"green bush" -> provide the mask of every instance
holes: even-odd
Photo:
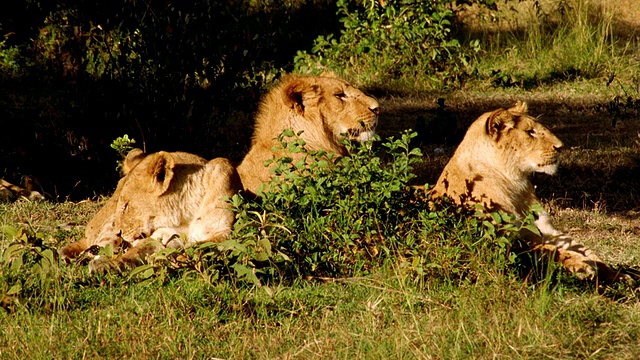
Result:
[[[42,240],[44,236],[25,229],[18,229],[11,227],[5,227],[1,230],[13,240],[4,250],[0,259],[0,305],[7,307],[22,302],[32,302],[41,306],[54,304],[58,303],[56,295],[61,279],[59,271],[57,251],[49,242]]]
[[[259,192],[260,198],[252,201],[233,199],[238,215],[233,241],[252,245],[254,253],[246,258],[242,265],[255,269],[254,274],[301,277],[338,277],[370,274],[385,266],[393,266],[410,278],[416,280],[427,278],[433,281],[476,280],[488,274],[503,273],[515,260],[510,246],[519,228],[508,215],[495,213],[488,217],[481,211],[470,211],[451,204],[445,200],[432,201],[424,192],[409,185],[414,176],[412,170],[415,163],[421,160],[420,149],[410,149],[410,141],[415,134],[405,133],[398,139],[390,138],[381,144],[374,142],[357,145],[346,143],[351,155],[340,158],[322,151],[306,152],[303,141],[289,131],[280,136],[281,148],[292,153],[304,153],[304,159],[293,163],[291,156],[272,160],[275,178]],[[255,253],[263,253],[265,261],[257,261]]]
[[[470,48],[463,47],[453,35],[452,30],[453,13],[450,0],[424,1],[413,0],[367,1],[355,5],[353,1],[339,0],[337,3],[339,15],[343,28],[338,39],[332,35],[320,36],[316,39],[311,54],[301,50],[295,58],[296,67],[299,71],[306,72],[328,69],[345,74],[371,86],[385,87],[389,82],[409,88],[440,88],[459,83],[462,79],[469,63],[470,54],[478,50],[478,42],[472,42]]]

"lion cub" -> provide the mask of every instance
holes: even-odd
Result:
[[[465,205],[481,204],[489,211],[501,210],[519,216],[532,209],[531,205],[539,203],[529,177],[535,172],[553,175],[557,171],[559,154],[564,145],[549,129],[527,114],[527,103],[519,102],[510,109],[498,109],[484,114],[471,124],[465,136],[441,174],[431,193],[434,197],[440,197],[445,195],[458,204]],[[604,282],[611,282],[618,279],[619,275],[589,249],[575,241],[555,228],[548,213],[542,212],[535,223],[542,236],[526,231],[521,234],[532,250],[554,255],[555,259],[571,272],[582,278],[597,278]]]
[[[123,164],[123,174],[113,195],[87,225],[84,238],[60,249],[61,256],[66,259],[73,259],[94,245],[103,247],[109,244],[120,246],[125,242],[129,247],[125,253],[114,260],[117,267],[140,264],[147,256],[166,246],[181,247],[208,241],[220,242],[230,234],[235,216],[226,200],[241,190],[241,183],[236,170],[227,159],[219,158],[209,161],[192,154],[181,152],[156,152],[148,155],[135,148],[127,156]],[[104,267],[113,267],[114,263],[109,264],[93,259],[90,270],[100,270]]]

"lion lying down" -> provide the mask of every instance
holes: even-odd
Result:
[[[531,209],[531,205],[539,202],[529,177],[535,172],[553,174],[557,171],[559,153],[563,146],[562,142],[534,118],[527,114],[527,104],[520,102],[508,110],[500,109],[484,114],[471,124],[464,138],[443,171],[431,192],[432,196],[439,197],[445,195],[458,204],[465,205],[481,204],[489,211],[501,210],[519,216]],[[541,213],[535,223],[542,236],[524,230],[521,234],[532,250],[551,255],[567,269],[581,278],[596,278],[602,282],[609,283],[621,277],[589,249],[575,241],[554,227],[548,213]]]
[[[0,201],[4,201],[6,202],[15,200],[20,198],[24,198],[33,201],[41,201],[45,200],[43,195],[37,191],[32,190],[28,185],[26,189],[19,186],[13,184],[1,178],[0,179]]]
[[[264,165],[265,161],[285,155],[293,158],[294,162],[298,161],[303,155],[274,151],[274,147],[280,145],[277,138],[285,129],[291,129],[297,134],[301,132],[300,136],[306,143],[306,149],[310,151],[323,150],[341,155],[347,154],[342,140],[347,139],[360,142],[370,140],[374,135],[380,110],[378,102],[344,80],[327,76],[288,76],[265,95],[261,102],[256,118],[255,128],[251,148],[239,166],[238,171],[245,190],[254,193],[264,184],[269,182],[272,176],[269,169]]]
[[[235,216],[225,198],[233,196],[241,189],[241,182],[235,169],[227,159],[219,158],[209,161],[192,154],[181,152],[159,152],[147,155],[135,148],[127,156],[123,165],[124,176],[120,180],[113,195],[87,225],[84,238],[61,248],[59,252],[64,259],[73,259],[93,246],[103,247],[109,244],[120,247],[124,244],[130,246],[125,253],[111,261],[94,259],[90,265],[90,270],[100,270],[105,267],[120,267],[141,264],[147,256],[166,246],[175,247],[189,246],[196,243],[210,241],[218,242],[230,235]]]

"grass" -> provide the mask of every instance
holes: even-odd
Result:
[[[531,1],[513,2],[499,7],[498,11],[488,11],[473,7],[462,14],[471,38],[479,39],[485,52],[478,57],[477,70],[486,79],[495,85],[507,87],[515,86],[530,89],[540,86],[547,86],[564,81],[584,80],[605,78],[613,74],[623,77],[628,81],[637,76],[637,56],[633,55],[638,44],[636,31],[640,20],[640,14],[636,9],[626,8],[626,1],[604,2],[600,1],[575,0],[559,2]]]
[[[300,282],[292,286],[274,287],[271,294],[261,289],[237,291],[223,284],[213,287],[198,281],[177,279],[167,284],[126,285],[115,283],[73,290],[79,296],[85,297],[86,304],[66,311],[50,311],[18,309],[11,313],[0,314],[3,338],[7,340],[1,351],[2,358],[81,358],[123,357],[198,358],[206,357],[229,358],[403,358],[533,357],[589,357],[597,350],[600,357],[632,358],[638,354],[638,304],[631,300],[616,302],[578,287],[531,287],[509,277],[479,284],[423,286],[407,283],[391,269],[381,269],[381,274],[327,283]]]
[[[510,277],[474,284],[421,286],[405,282],[391,267],[375,275],[326,283],[302,281],[290,286],[274,286],[269,293],[263,289],[235,290],[224,284],[212,287],[199,281],[176,279],[167,284],[122,284],[117,282],[72,290],[85,304],[65,311],[17,308],[12,313],[0,313],[4,343],[0,351],[2,358],[110,358],[114,357],[155,358],[398,358],[535,358],[546,356],[560,358],[635,358],[638,353],[638,322],[640,315],[636,300],[614,301],[574,285],[532,287]]]
[[[451,277],[447,266],[461,266],[445,247],[429,249],[434,263],[439,263],[441,276],[413,277],[400,257],[389,261],[366,275],[334,279],[301,279],[255,287],[224,281],[213,283],[194,273],[184,273],[161,280],[141,281],[117,275],[91,277],[83,266],[62,265],[60,280],[49,286],[49,293],[33,294],[0,311],[0,358],[107,358],[116,357],[153,358],[388,358],[607,358],[634,359],[640,354],[640,309],[636,291],[625,287],[613,288],[600,295],[592,284],[585,284],[558,272],[540,282],[523,282],[513,267],[498,273],[490,258],[476,258],[478,277]],[[604,193],[603,179],[591,176],[578,181],[568,172],[560,172],[556,178],[536,178],[542,194],[560,226],[595,249],[603,258],[614,263],[637,264],[640,257],[638,208],[628,207],[612,212],[605,206],[596,207],[589,196],[580,201],[554,195],[559,192],[570,193],[583,182],[595,182]],[[589,163],[594,150],[619,160],[591,161],[592,165],[621,183],[633,185],[634,178],[617,178],[615,168],[637,169],[639,163],[630,161],[640,150],[634,143],[632,133],[604,136],[596,144],[575,130],[575,114],[585,110],[577,100],[573,107],[549,106],[545,120],[573,149],[563,155],[563,167],[570,168]],[[0,205],[1,226],[28,227],[42,234],[43,239],[55,246],[81,237],[82,227],[103,201],[95,201],[35,204],[23,201]],[[416,98],[405,102],[389,99],[382,101],[389,114],[381,124],[383,133],[395,131],[384,124],[399,126],[397,121],[412,122],[416,113],[430,114],[432,101]],[[505,94],[486,100],[466,94],[448,99],[449,111],[458,118],[489,109],[522,95]],[[437,146],[445,147],[445,155],[430,152],[416,182],[426,179],[424,173],[437,173],[454,146],[426,144],[422,148],[427,152]],[[593,128],[596,133],[611,125],[604,114],[588,108],[602,128]],[[3,250],[10,240],[3,234]],[[628,192],[615,195],[628,198]]]
[[[0,359],[100,358],[257,358],[261,359],[446,358],[560,358],[637,359],[640,355],[640,306],[638,290],[620,285],[600,293],[593,284],[583,283],[553,268],[540,282],[523,281],[515,267],[499,265],[488,249],[472,247],[471,232],[443,233],[439,241],[416,220],[414,237],[426,240],[427,276],[417,276],[403,256],[391,257],[372,270],[348,277],[324,278],[286,278],[256,286],[227,279],[216,281],[191,270],[143,280],[119,275],[93,276],[82,265],[62,264],[43,276],[40,269],[26,268],[22,276],[11,273],[5,263],[0,264],[0,278],[24,284],[16,296],[8,294],[7,282],[0,285],[4,305],[0,311]],[[447,141],[426,137],[419,144],[425,161],[415,168],[415,183],[434,183],[455,147],[455,139],[483,112],[512,105],[516,100],[528,100],[531,113],[539,117],[566,145],[560,172],[555,177],[535,176],[536,190],[560,227],[595,250],[605,260],[614,264],[640,264],[640,122],[637,109],[610,102],[615,98],[640,98],[633,82],[639,59],[622,51],[635,44],[631,36],[626,44],[616,17],[604,17],[609,22],[571,30],[569,21],[550,28],[538,25],[538,37],[522,35],[519,27],[502,29],[501,38],[479,63],[481,73],[496,69],[514,76],[509,84],[495,82],[496,77],[479,78],[460,91],[442,94],[447,108],[439,110],[435,95],[381,98],[380,134],[386,137],[416,126],[419,116],[428,120],[454,119],[457,126]],[[92,201],[0,204],[0,226],[29,229],[52,248],[80,238],[85,224],[105,200]],[[615,41],[607,43],[585,41],[591,50],[601,49],[598,64],[587,77],[589,62],[569,57],[578,53],[580,34],[598,37],[611,33]],[[585,70],[575,76],[553,75],[553,71],[571,66]],[[0,234],[0,251],[5,251],[12,239],[5,233]],[[465,246],[478,252],[472,257],[456,257]],[[616,79],[608,84],[609,72],[616,68]],[[632,10],[622,18],[629,23]],[[455,269],[468,269],[461,277]]]

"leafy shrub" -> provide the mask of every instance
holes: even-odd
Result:
[[[0,76],[14,76],[18,74],[20,70],[20,65],[22,61],[21,55],[19,49],[16,47],[7,46],[7,39],[9,38],[9,34],[4,34],[4,40],[0,41]]]
[[[424,192],[408,185],[413,178],[412,166],[421,159],[420,151],[409,146],[413,134],[405,133],[398,139],[390,138],[377,147],[371,142],[359,145],[345,144],[352,155],[343,157],[336,157],[323,151],[307,152],[303,141],[287,130],[280,138],[281,148],[291,153],[304,153],[304,159],[294,163],[290,156],[272,160],[275,177],[270,184],[262,188],[259,199],[251,201],[233,198],[238,214],[233,241],[251,247],[242,263],[245,274],[252,267],[254,274],[301,277],[337,277],[369,274],[386,265],[398,266],[400,271],[413,279],[426,278],[456,280],[475,280],[487,274],[504,273],[516,258],[510,253],[512,242],[521,226],[529,226],[531,219],[518,226],[511,215],[496,213],[488,217],[481,211],[473,212],[453,205],[444,200],[432,201]]]
[[[470,50],[462,47],[452,33],[452,19],[454,14],[450,7],[451,0],[423,1],[413,0],[367,1],[357,5],[348,0],[338,0],[338,14],[343,26],[340,37],[336,38],[332,35],[321,35],[316,39],[311,54],[304,51],[298,52],[295,61],[297,69],[304,72],[328,68],[351,75],[372,86],[382,86],[393,80],[409,87],[417,82],[430,87],[440,87],[455,84],[461,80],[469,61]],[[478,51],[478,42],[471,42],[471,51]]]
[[[44,235],[25,229],[17,229],[5,226],[2,230],[12,241],[3,252],[0,261],[0,303],[4,306],[12,305],[21,298],[28,298],[22,301],[33,300],[41,305],[49,305],[56,302],[54,290],[60,283],[58,260],[56,249],[43,240]]]

